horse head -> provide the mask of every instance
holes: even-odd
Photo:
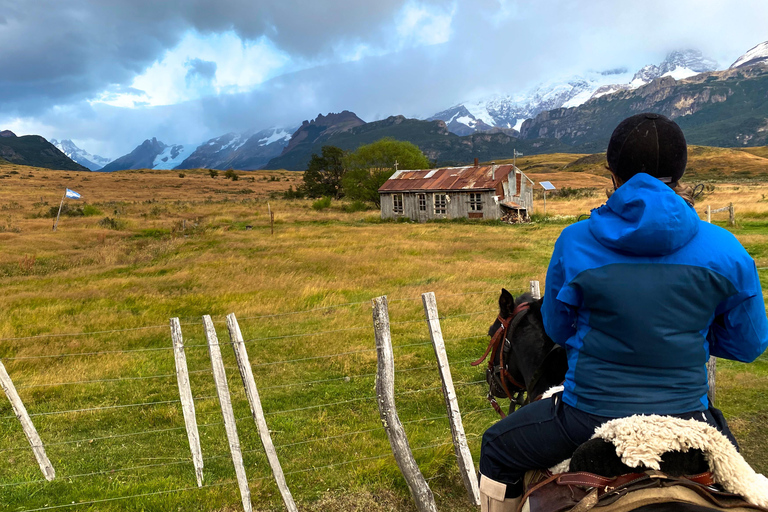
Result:
[[[511,411],[516,404],[525,404],[535,399],[551,387],[563,382],[567,368],[567,361],[564,349],[554,344],[545,332],[541,311],[542,299],[534,300],[529,292],[522,294],[516,298],[506,289],[502,289],[499,299],[499,315],[489,329],[489,335],[492,339],[486,355],[491,355],[487,375],[492,395],[513,400]],[[516,400],[512,395],[519,391],[523,391],[528,395],[524,401]]]

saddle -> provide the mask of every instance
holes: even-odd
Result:
[[[546,471],[528,472],[525,482],[526,493],[522,510],[526,512],[582,512],[594,509],[603,512],[624,512],[648,505],[668,503],[672,506],[687,504],[692,507],[683,510],[713,510],[746,512],[755,510],[768,511],[768,479],[755,473],[724,435],[709,425],[699,421],[652,415],[616,419],[608,422],[596,430],[592,439],[578,448],[570,460]]]

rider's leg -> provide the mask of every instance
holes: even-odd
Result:
[[[527,470],[549,468],[570,457],[577,447],[591,437],[595,428],[610,419],[585,413],[562,403],[561,396],[557,394],[551,398],[535,402],[526,406],[489,428],[484,435],[481,449],[480,472],[482,476],[505,486],[505,495],[506,499],[519,497],[523,492],[523,476]]]

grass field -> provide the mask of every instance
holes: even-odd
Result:
[[[0,356],[35,422],[58,476],[54,482],[45,483],[7,400],[0,404],[0,510],[240,510],[239,497],[212,379],[200,315],[212,315],[221,342],[228,341],[224,316],[235,311],[244,335],[272,435],[292,492],[302,510],[414,510],[381,426],[374,397],[375,357],[370,298],[384,294],[389,297],[397,375],[398,409],[420,468],[429,482],[441,510],[471,510],[458,474],[435,361],[423,317],[420,293],[435,291],[470,446],[477,462],[480,436],[497,418],[484,399],[483,372],[468,365],[483,352],[502,285],[517,295],[533,278],[543,281],[554,241],[564,227],[603,202],[606,178],[597,171],[566,172],[561,168],[581,155],[538,167],[561,187],[589,188],[568,198],[547,197],[547,217],[536,215],[536,223],[512,226],[493,222],[437,222],[424,224],[381,222],[377,211],[345,213],[339,203],[317,212],[309,201],[276,199],[274,194],[300,182],[300,174],[264,171],[241,173],[237,182],[200,171],[133,171],[110,174],[64,172],[5,165],[0,168],[0,308]],[[720,361],[717,398],[738,436],[747,459],[759,472],[768,472],[768,407],[768,357],[750,365]],[[737,220],[734,232],[762,267],[768,267],[768,189],[755,170],[750,181],[712,184],[699,204],[719,207],[734,202]],[[248,408],[231,348],[222,347],[254,504],[257,510],[281,510],[281,503]],[[181,318],[205,462],[205,488],[197,490],[176,385],[168,319]],[[65,186],[81,193],[82,216],[63,216],[55,233],[49,211],[59,205]],[[270,232],[267,201],[275,214],[274,236]],[[713,216],[723,226],[728,214]]]

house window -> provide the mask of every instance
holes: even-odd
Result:
[[[434,194],[434,211],[435,215],[446,215],[447,196],[446,194]]]
[[[418,194],[418,205],[419,211],[424,211],[424,213],[427,209],[427,207],[426,194]]]
[[[393,194],[393,212],[396,214],[402,214],[404,210],[403,207],[403,195],[401,194]]]
[[[469,200],[470,207],[470,211],[482,211],[482,195],[478,193],[470,193],[470,202]]]

